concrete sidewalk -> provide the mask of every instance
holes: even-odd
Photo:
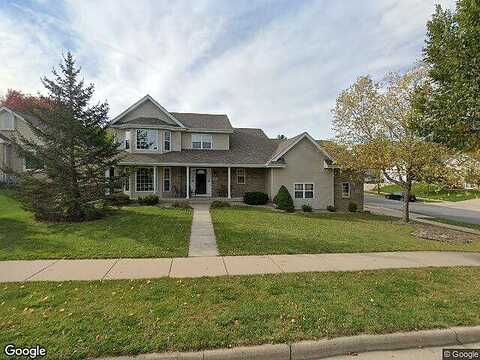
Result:
[[[209,210],[211,204],[207,203],[193,203],[193,216],[190,239],[188,256],[191,257],[218,256],[218,252],[215,234]]]
[[[384,269],[438,267],[471,266],[480,266],[480,253],[464,252],[445,252],[423,251],[421,252],[390,252],[368,253],[279,255],[175,258],[140,259],[96,259],[74,260],[36,260],[0,261],[0,282],[35,281],[99,280],[108,279],[136,279],[169,277],[173,278],[192,277],[204,277],[282,273],[316,272],[354,271]]]

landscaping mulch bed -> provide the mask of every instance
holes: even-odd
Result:
[[[475,242],[480,241],[480,236],[472,234],[454,230],[442,227],[433,226],[421,224],[416,224],[414,233],[413,231],[412,235],[420,239],[430,240],[442,242],[462,244],[469,244]]]

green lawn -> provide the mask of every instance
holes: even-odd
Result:
[[[480,268],[439,268],[339,273],[318,273],[191,279],[163,279],[153,280],[52,283],[48,282],[0,284],[0,346],[10,343],[21,345],[42,344],[54,359],[82,359],[86,357],[141,353],[157,351],[183,351],[265,343],[278,343],[366,333],[381,333],[480,324]]]
[[[163,209],[156,207],[141,206],[124,208],[103,219],[91,222],[67,224],[51,224],[35,222],[31,213],[27,212],[20,207],[19,203],[5,192],[0,192],[0,260],[52,258],[104,258],[127,257],[163,257],[186,256],[188,252],[188,239],[190,232],[192,214],[190,210],[178,209]]]
[[[466,190],[462,189],[448,190],[442,190],[439,186],[428,184],[421,183],[413,184],[412,191],[417,197],[422,198],[434,200],[451,201],[462,201],[471,199],[480,198],[480,190]],[[400,186],[392,184],[381,186],[381,191],[388,193],[399,192],[403,192]]]
[[[419,250],[453,250],[480,251],[480,241],[476,241],[470,244],[448,244],[430,240],[417,239],[410,234],[414,231],[414,225],[405,225],[392,218],[359,213],[353,214],[330,213],[306,215],[302,214],[290,214],[255,208],[233,208],[211,209],[219,250],[222,255],[286,254],[303,253],[369,252]]]

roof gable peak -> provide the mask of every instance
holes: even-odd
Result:
[[[184,124],[182,123],[177,119],[169,112],[154,99],[151,95],[147,94],[114,118],[111,122],[110,124],[112,125],[118,122],[119,120],[132,111],[136,109],[140,106],[147,101],[149,101],[153,104],[170,119],[175,123],[182,128],[185,128]]]

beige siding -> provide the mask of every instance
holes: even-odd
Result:
[[[213,147],[214,150],[229,150],[229,134],[228,134],[211,133],[210,135],[212,135]],[[192,133],[182,133],[182,140],[181,138],[182,149],[191,149],[192,147]]]
[[[181,145],[182,139],[182,133],[178,131],[172,131],[172,137],[171,135],[172,141],[172,151],[181,151],[182,143]]]
[[[333,171],[329,169],[324,169],[324,154],[320,153],[314,145],[307,139],[303,139],[297,145],[284,155],[286,166],[285,168],[279,168],[271,169],[271,184],[270,195],[272,199],[275,196],[282,185],[286,186],[292,196],[296,208],[300,207],[304,204],[309,204],[315,209],[324,209],[329,205],[334,205],[334,196],[333,192],[334,184],[334,178]],[[294,183],[314,183],[314,199],[294,199]]]
[[[15,172],[24,172],[24,161],[22,157],[14,150],[13,146],[4,147],[3,153],[0,157],[0,163],[4,158],[5,165]],[[31,129],[29,125],[23,120],[16,116],[14,116],[14,120],[13,125],[15,130],[0,130],[0,133],[12,139],[18,138],[20,135],[26,138],[31,139],[35,138]],[[3,122],[4,120],[11,115],[8,112],[4,111],[0,113],[0,122],[3,118]]]
[[[146,100],[148,101],[143,102],[140,106],[126,114],[120,121],[125,122],[141,117],[154,118],[158,118],[164,121],[173,125],[179,125],[167,116],[169,115],[166,114],[154,104],[150,100]]]
[[[5,110],[1,111],[0,112],[0,131],[9,130],[13,130],[14,126],[14,122],[13,115],[7,111]]]
[[[28,124],[24,121],[21,119],[16,117],[15,120],[15,128],[17,132],[26,138],[30,139],[34,139],[35,137],[29,124]]]

